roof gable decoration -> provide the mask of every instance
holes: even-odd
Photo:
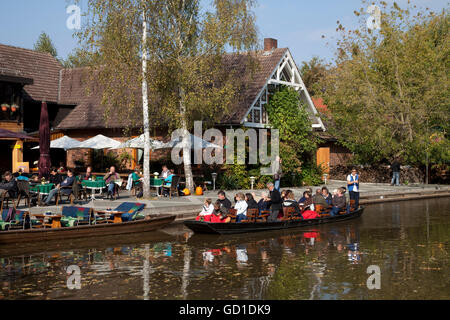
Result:
[[[268,119],[265,107],[268,101],[269,86],[286,85],[294,88],[295,90],[300,91],[300,96],[306,105],[311,116],[313,124],[312,125],[313,129],[319,129],[323,131],[327,131],[312,100],[301,77],[300,73],[295,63],[289,50],[287,49],[276,68],[275,68],[253,103],[241,121],[241,124],[247,127],[263,128],[268,125]]]

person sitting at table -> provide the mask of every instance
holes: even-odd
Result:
[[[92,178],[93,176],[92,171],[92,167],[90,166],[89,165],[86,169],[86,173],[84,173],[81,177],[81,181],[86,180],[88,180]]]
[[[60,174],[59,175],[58,170],[56,167],[52,167],[49,175],[48,178],[49,183],[51,183],[55,185],[57,185],[61,183],[63,179],[62,178]]]
[[[162,167],[162,171],[160,175],[161,180],[162,179],[165,179],[169,177],[171,173],[166,165],[163,165]]]
[[[30,181],[30,185],[34,185],[39,184],[40,180],[39,182],[39,176],[35,174],[36,175],[32,175],[32,178],[31,176],[29,183]]]
[[[65,169],[64,164],[63,162],[60,162],[60,166],[57,171],[59,174],[65,174],[67,170]]]
[[[63,187],[68,187],[72,186],[75,180],[74,172],[70,169],[68,169],[67,172],[67,178],[59,184],[55,186],[57,187],[53,189],[52,189],[49,194],[45,200],[45,206],[49,206],[52,200],[57,194],[60,189],[62,194],[67,195],[69,195],[72,191],[71,189],[67,188],[61,189],[62,186]]]
[[[115,168],[116,167],[112,166],[111,165],[110,170],[105,176],[103,179],[108,189],[108,198],[110,195],[112,200],[116,195],[116,181],[120,180],[120,177],[118,173],[116,173]]]
[[[9,197],[13,198],[17,197],[18,189],[17,185],[17,181],[16,181],[11,173],[12,172],[7,171],[4,175],[4,179],[5,181],[0,183],[0,198],[2,198],[7,192],[9,196]]]
[[[163,189],[163,194],[166,198],[169,194],[169,190],[166,188],[169,188],[170,186],[171,188],[172,178],[175,176],[174,171],[173,169],[170,170],[170,174],[164,179],[163,184],[164,187],[168,187]]]

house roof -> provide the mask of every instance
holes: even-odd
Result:
[[[84,128],[101,128],[105,127],[105,120],[103,116],[105,109],[101,104],[101,90],[94,88],[89,95],[87,95],[88,71],[86,68],[76,68],[78,69],[63,70],[61,75],[60,104],[74,104],[78,106],[58,125],[57,129],[71,129],[83,127]],[[258,51],[252,53],[253,57],[257,59],[258,65],[254,73],[247,72],[250,65],[244,61],[248,57],[244,54],[226,54],[224,57],[224,62],[227,69],[237,71],[244,76],[244,87],[242,87],[234,105],[230,109],[227,115],[218,122],[221,124],[240,124],[252,103],[268,80],[271,74],[288,49],[286,48],[281,48],[270,51],[272,52]],[[123,128],[126,124],[119,119],[108,120],[108,128]]]
[[[47,53],[43,53],[32,50],[5,45],[0,44],[0,75],[4,78],[9,79],[13,82],[17,82],[25,84],[24,89],[25,94],[24,99],[29,100],[53,102],[56,103],[58,98],[59,72],[62,68],[61,64],[52,56]]]

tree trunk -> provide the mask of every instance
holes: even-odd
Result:
[[[144,198],[150,198],[150,135],[148,103],[148,90],[146,77],[147,73],[147,49],[146,45],[147,39],[147,25],[146,21],[145,8],[143,8],[143,27],[142,50],[142,91],[143,113],[144,140],[144,163],[143,172],[144,176],[143,187],[143,194]]]
[[[192,170],[191,159],[191,148],[184,147],[183,152],[183,159],[186,187],[188,189],[192,192],[194,191],[194,186]],[[184,132],[183,141],[190,141],[186,116],[185,98],[184,91],[180,86],[179,92],[180,94],[180,111],[182,128]]]

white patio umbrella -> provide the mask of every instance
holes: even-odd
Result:
[[[70,149],[97,149],[95,150],[108,149],[115,148],[121,144],[121,142],[108,137],[104,136],[100,134],[90,139],[86,140],[82,142],[76,147]]]
[[[145,140],[144,135],[141,135],[141,136],[125,142],[116,147],[112,148],[113,149],[124,149],[128,148],[133,149],[144,149],[145,144],[144,141]],[[150,139],[150,149],[155,150],[163,148],[165,144],[161,141],[152,139]]]
[[[77,140],[74,139],[67,136],[62,136],[64,137],[51,141],[50,148],[53,149],[63,149],[67,150],[69,149],[76,148],[82,143]],[[31,149],[39,149],[39,146],[35,147]]]

